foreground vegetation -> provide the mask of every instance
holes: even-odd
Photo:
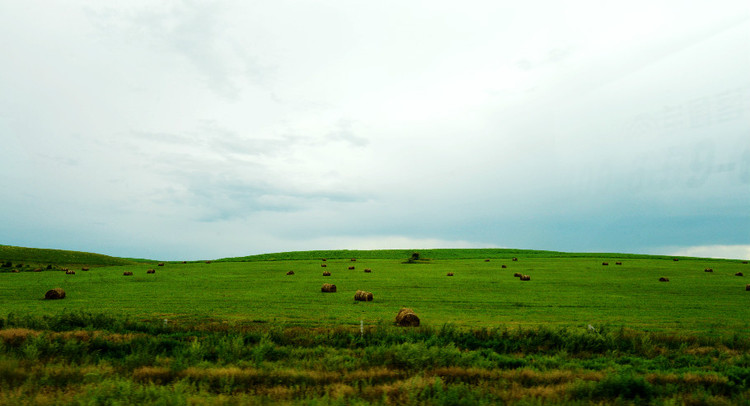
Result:
[[[0,404],[416,404],[433,405],[466,404],[750,404],[750,292],[745,291],[745,276],[735,276],[750,269],[743,261],[616,254],[570,254],[546,251],[502,250],[424,250],[415,258],[412,251],[325,251],[299,252],[195,262],[161,262],[107,257],[90,254],[0,246],[0,325]],[[400,307],[411,307],[422,320],[420,328],[396,328],[392,322]],[[68,293],[64,300],[43,300],[46,290],[61,287]],[[354,302],[353,293],[360,288],[374,293],[373,302]],[[337,284],[337,293],[320,293],[322,283]],[[530,274],[530,281],[522,282],[513,273]],[[61,270],[75,267],[75,275]]]
[[[237,327],[218,325],[189,328],[82,313],[65,313],[54,317],[8,316],[0,321],[0,404],[327,404],[537,404],[549,402],[573,404],[608,403],[663,404],[750,404],[750,341],[743,336],[718,337],[642,332],[621,328],[521,328],[461,329],[450,325],[401,329],[386,324],[362,329],[342,327],[317,329],[260,325]]]

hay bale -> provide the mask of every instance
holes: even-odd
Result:
[[[331,273],[328,271],[324,271],[323,274],[323,276],[331,276]]]
[[[20,270],[18,269],[15,269],[11,270],[11,273],[20,273]]]
[[[357,301],[373,301],[373,294],[370,292],[358,290],[355,293],[354,300]]]
[[[484,262],[490,262],[490,259],[485,259]]]
[[[454,273],[453,272],[449,272],[448,271],[447,276],[454,276]]]
[[[356,262],[356,258],[351,258],[351,262]]]
[[[75,275],[75,271],[71,270],[69,270],[65,272],[65,274],[70,275]]]
[[[747,285],[746,286],[746,291],[750,291],[750,284],[749,284]]]
[[[515,274],[514,272],[514,277],[519,277],[519,278],[523,276],[521,273],[516,272]]]
[[[675,262],[679,261],[679,259],[677,258],[673,258],[674,263]]]
[[[187,264],[187,261],[182,261],[182,264]]]
[[[325,267],[324,268],[328,266],[325,264],[321,264],[321,267]]]
[[[518,258],[514,257],[513,256],[512,261],[518,261]]]
[[[321,288],[321,292],[328,293],[335,293],[337,290],[336,286],[337,285],[325,283],[327,284],[323,284]]]
[[[328,260],[326,258],[322,258],[323,263],[324,262]]]
[[[711,268],[706,268],[705,267],[704,272],[713,272],[713,269]]]
[[[412,309],[405,308],[401,308],[396,316],[395,321],[398,326],[407,327],[416,327],[420,325],[420,320],[418,316],[414,312]]]
[[[147,274],[155,274],[155,270],[153,269],[148,269],[147,272]]]
[[[289,271],[285,274],[288,275],[293,275],[295,274],[294,271]]]
[[[364,271],[366,273],[370,273],[372,272],[370,268],[365,268]]]
[[[528,275],[522,275],[520,278],[521,281],[530,281],[530,276]]]
[[[661,282],[669,282],[669,279],[665,277],[660,277],[659,280]]]
[[[353,266],[349,266],[348,268],[349,270],[353,270],[356,268]]]
[[[609,265],[608,262],[602,262],[602,266],[608,266]]]
[[[748,261],[743,261],[742,264],[748,264]]]
[[[89,271],[89,268],[87,267],[82,267],[81,270],[84,271]]]
[[[736,274],[735,272],[735,276],[739,276],[741,277],[745,275],[741,272],[737,272]]]
[[[123,271],[123,276],[132,276],[133,274],[133,272],[131,271],[125,271],[124,273]]]
[[[504,264],[502,265],[501,266],[502,269],[506,269],[507,267],[508,266]]]
[[[45,297],[46,300],[64,299],[66,295],[65,291],[61,288],[56,288],[46,292]]]
[[[37,272],[42,272],[42,269],[40,268],[36,268],[32,271]]]
[[[212,261],[208,260],[210,261],[205,261],[206,264],[211,264]]]
[[[162,262],[161,262],[156,265],[160,266],[162,266],[166,265]]]
[[[617,262],[614,264],[618,265],[622,265],[622,262]]]

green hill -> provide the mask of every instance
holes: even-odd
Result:
[[[44,266],[48,265],[61,266],[75,266],[79,265],[98,266],[131,265],[135,261],[99,254],[65,250],[29,248],[4,245],[0,245],[0,263],[4,264],[10,262],[14,265],[19,264],[23,264],[29,266]]]

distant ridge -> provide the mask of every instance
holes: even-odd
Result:
[[[224,258],[216,261],[231,262],[296,260],[341,259],[353,258],[364,259],[408,259],[413,253],[418,252],[421,258],[438,260],[447,259],[505,259],[509,260],[514,257],[539,258],[588,258],[651,259],[671,259],[675,256],[619,253],[574,253],[554,251],[521,249],[491,248],[463,249],[407,249],[385,250],[326,250],[298,251],[262,254],[239,257]],[[678,257],[684,259],[690,259],[690,257]]]
[[[92,253],[54,249],[45,249],[21,247],[5,245],[0,245],[0,262],[7,262],[40,265],[78,265],[101,266],[128,265],[136,263],[135,261],[127,259]]]

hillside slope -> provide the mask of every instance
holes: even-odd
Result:
[[[134,264],[131,260],[92,253],[53,249],[45,249],[0,245],[0,263],[12,262],[13,264],[20,263],[37,266],[44,265],[77,265],[100,266],[127,265]]]

